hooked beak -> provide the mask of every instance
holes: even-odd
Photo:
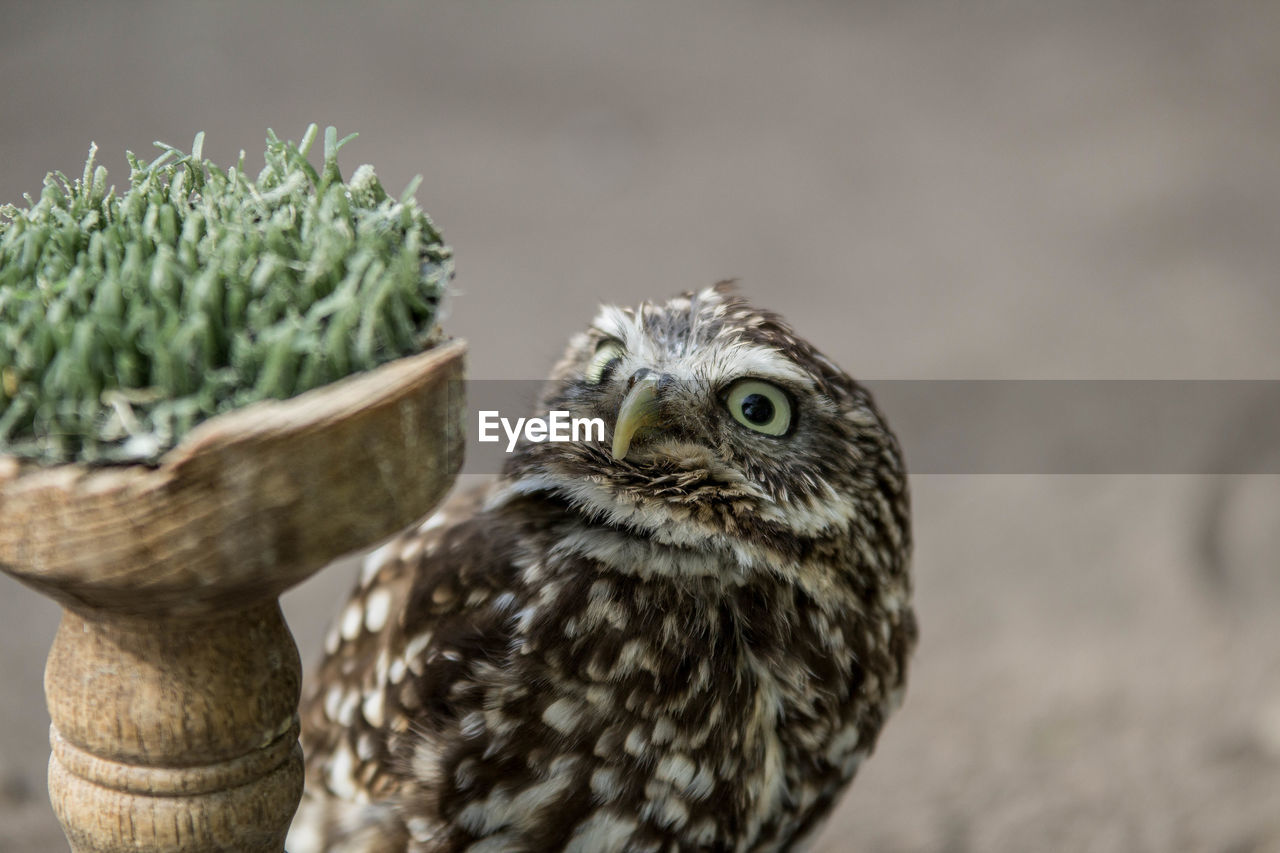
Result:
[[[620,461],[625,459],[635,434],[646,427],[655,426],[660,423],[658,393],[658,377],[652,374],[644,374],[635,378],[618,411],[613,437],[612,452],[614,459]]]

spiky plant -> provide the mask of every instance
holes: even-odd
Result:
[[[220,413],[268,398],[286,398],[428,347],[437,339],[437,306],[453,270],[452,253],[414,198],[418,178],[397,199],[387,194],[370,166],[361,166],[344,182],[336,160],[343,143],[331,126],[325,131],[323,165],[318,171],[307,159],[318,129],[312,124],[296,145],[268,131],[264,167],[255,180],[245,173],[243,151],[236,165],[223,169],[202,157],[203,133],[196,135],[189,154],[159,142],[160,156],[147,163],[128,153],[129,186],[118,194],[91,149],[81,179],[73,181],[58,171],[47,175],[39,199],[0,209],[0,452],[39,464],[155,463],[198,423]]]

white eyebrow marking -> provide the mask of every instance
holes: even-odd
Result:
[[[716,348],[709,360],[709,368],[717,374],[708,379],[729,380],[744,377],[753,377],[797,384],[807,388],[813,387],[812,378],[801,368],[781,353],[770,347],[739,342]]]
[[[626,351],[627,365],[643,366],[656,368],[662,355],[661,351],[654,346],[655,341],[644,331],[642,317],[639,312],[632,314],[615,306],[606,305],[602,308],[592,324],[597,330],[622,342]]]
[[[628,338],[640,328],[634,316],[628,316],[627,312],[616,306],[606,305],[601,308],[592,325],[603,334],[616,338],[625,344]]]
[[[795,385],[811,390],[815,388],[814,380],[807,372],[779,350],[767,344],[742,340],[733,326],[719,329],[719,336],[691,349],[686,347],[700,336],[703,324],[722,322],[727,308],[720,295],[709,289],[698,295],[707,305],[690,318],[689,339],[675,351],[660,345],[644,328],[645,311],[653,311],[653,307],[643,303],[635,312],[611,305],[602,306],[592,325],[599,333],[620,340],[626,351],[622,372],[645,366],[684,380],[699,380],[719,384],[746,377],[752,377]],[[710,317],[704,310],[710,307]]]

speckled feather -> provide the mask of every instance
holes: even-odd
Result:
[[[288,842],[291,853],[514,853],[518,851],[787,851],[817,828],[872,747],[887,716],[900,701],[917,628],[909,599],[910,523],[905,473],[896,441],[864,390],[771,314],[754,308],[724,284],[636,310],[605,308],[556,367],[539,407],[613,420],[633,375],[661,373],[662,427],[645,433],[621,461],[598,443],[522,443],[490,489],[460,497],[367,557],[360,584],[335,625],[302,709],[308,788]],[[746,430],[724,411],[724,388],[742,376],[769,380],[793,400],[796,424],[782,437]],[[606,338],[625,352],[596,383],[584,378],[585,366]]]

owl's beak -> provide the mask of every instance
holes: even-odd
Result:
[[[636,376],[618,411],[613,437],[612,454],[615,460],[624,460],[629,450],[633,437],[643,428],[660,424],[658,392],[659,376],[646,372]]]

